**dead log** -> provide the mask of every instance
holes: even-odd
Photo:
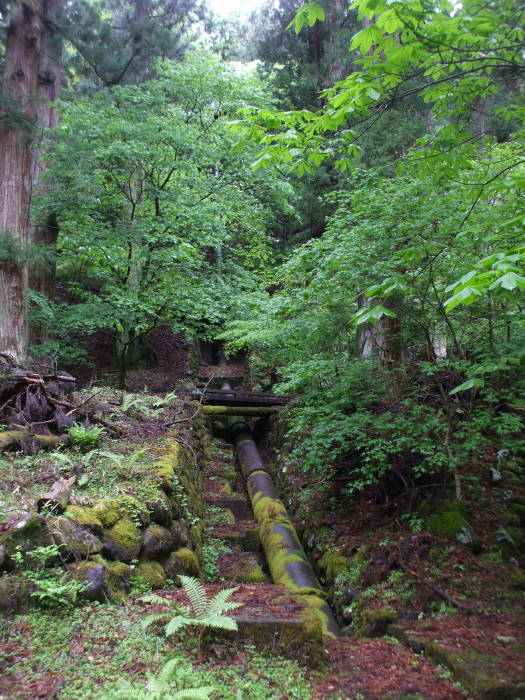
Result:
[[[51,511],[56,514],[60,514],[65,511],[69,503],[70,494],[71,488],[77,477],[73,476],[68,479],[61,478],[52,485],[48,492],[37,500],[37,511],[40,512],[44,509]]]
[[[0,432],[0,452],[4,451],[20,449],[22,445],[33,441],[37,443],[40,448],[51,450],[56,448],[66,441],[65,436],[47,435],[37,435],[33,434],[27,430],[20,429]]]

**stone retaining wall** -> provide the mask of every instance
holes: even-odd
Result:
[[[58,579],[75,579],[85,587],[80,597],[87,600],[114,601],[122,599],[129,591],[133,580],[146,584],[152,588],[159,588],[172,581],[177,585],[179,573],[201,578],[202,525],[204,516],[202,477],[204,465],[209,457],[208,435],[203,419],[196,417],[193,427],[193,448],[182,446],[175,435],[168,439],[167,444],[153,464],[140,488],[140,496],[120,493],[87,504],[67,503],[59,514],[33,511],[19,514],[9,522],[7,531],[0,535],[0,613],[10,614],[30,606],[34,601],[38,586],[23,572],[55,568]],[[34,553],[52,545],[58,545],[43,564]]]

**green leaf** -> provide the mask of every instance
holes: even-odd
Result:
[[[354,315],[354,319],[357,325],[367,322],[375,323],[384,316],[388,316],[393,318],[397,317],[396,313],[391,310],[386,308],[382,305],[376,305],[371,307],[362,309]]]
[[[473,378],[466,381],[460,385],[449,392],[449,395],[453,395],[466,390],[473,388],[480,388],[484,386],[484,381],[477,378]]]
[[[445,309],[447,313],[461,304],[468,305],[472,304],[481,294],[479,290],[473,287],[467,286],[451,297],[444,302]]]
[[[496,280],[490,287],[490,289],[501,287],[510,291],[511,291],[517,288],[521,288],[525,289],[525,277],[522,276],[512,271],[510,271]]]

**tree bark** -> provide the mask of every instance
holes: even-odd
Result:
[[[58,125],[58,116],[56,105],[63,80],[63,76],[60,64],[62,52],[62,40],[53,29],[56,24],[57,12],[64,4],[64,0],[43,0],[43,27],[41,55],[39,66],[36,111],[36,133],[33,150],[32,171],[33,190],[45,188],[45,172],[47,165],[42,153],[42,145],[46,132]],[[35,264],[29,272],[29,286],[49,299],[54,299],[55,291],[55,279],[56,267],[52,261],[46,264]],[[31,222],[31,242],[41,246],[53,246],[56,242],[59,230],[55,212],[50,211],[40,220]],[[42,323],[29,327],[29,345],[35,345],[44,342],[47,338],[47,326]]]
[[[29,210],[31,187],[31,169],[32,163],[31,140],[36,108],[35,97],[37,90],[42,34],[42,0],[24,0],[13,5],[9,20],[6,47],[4,80],[2,92],[4,104],[0,117],[0,235],[6,238],[14,252],[8,258],[0,261],[0,354],[16,364],[22,364],[27,357],[28,345],[27,306],[27,286],[28,274],[24,250],[29,241]]]
[[[367,324],[358,330],[357,343],[357,355],[362,358],[366,358],[375,354],[383,367],[392,368],[402,360],[402,344],[400,320],[398,316],[394,318],[385,315],[374,324]],[[358,308],[360,309],[370,305],[370,301],[363,292],[358,295]],[[388,308],[392,306],[392,299],[383,300],[384,307]]]

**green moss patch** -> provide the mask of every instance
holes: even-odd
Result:
[[[103,551],[106,556],[119,561],[129,563],[138,557],[141,547],[141,532],[135,523],[127,518],[122,518],[111,528],[104,532],[103,543]]]
[[[159,562],[152,561],[141,561],[136,568],[135,572],[150,588],[155,589],[161,588],[165,586],[167,579],[166,572]]]
[[[168,577],[178,582],[178,576],[181,575],[193,576],[197,578],[202,578],[202,573],[199,562],[194,552],[188,548],[183,547],[170,554],[162,563],[165,571]]]

